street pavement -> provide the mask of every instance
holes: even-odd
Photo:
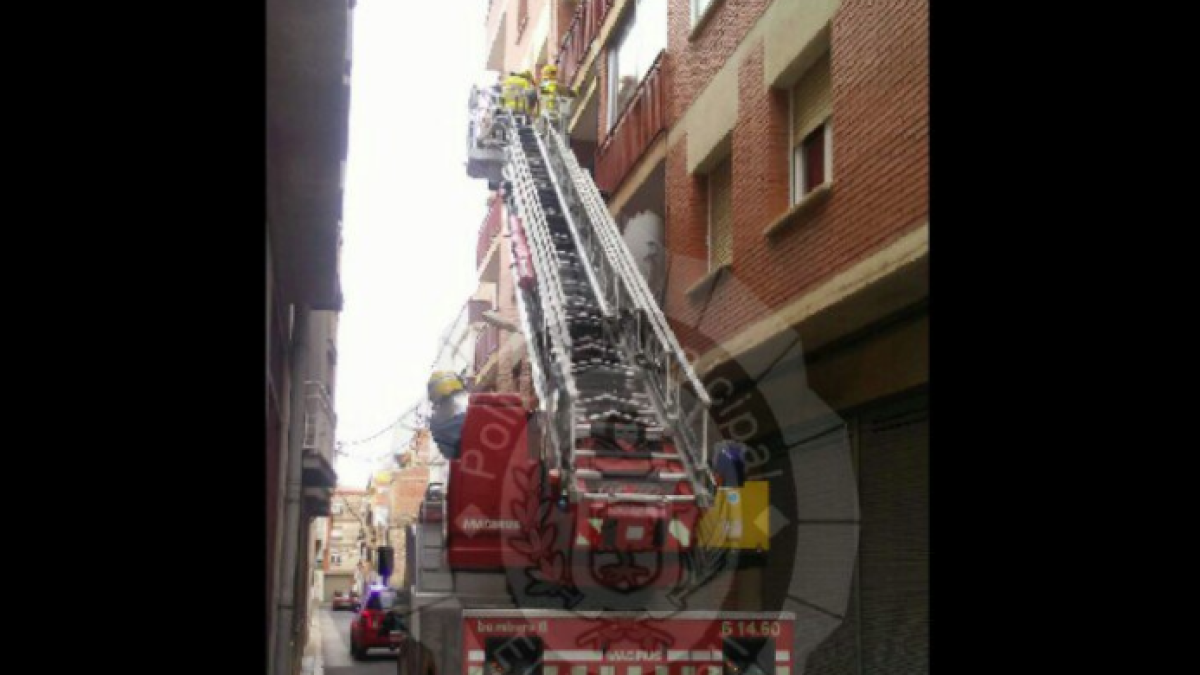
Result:
[[[363,661],[355,661],[350,654],[350,624],[355,614],[349,611],[332,612],[327,605],[320,610],[321,654],[324,675],[397,675],[396,654],[385,649],[370,650]]]

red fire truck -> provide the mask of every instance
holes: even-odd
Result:
[[[470,139],[468,173],[500,185],[507,209],[517,306],[532,372],[533,400],[516,393],[471,393],[445,483],[428,492],[406,550],[413,611],[406,621],[410,634],[398,660],[401,675],[717,675],[790,675],[794,617],[787,613],[730,611],[734,569],[720,560],[721,542],[697,530],[717,506],[739,502],[723,492],[712,471],[710,401],[632,258],[588,173],[582,171],[553,119],[534,124],[492,106],[488,123],[471,126],[487,132]]]

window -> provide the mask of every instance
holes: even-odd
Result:
[[[715,0],[691,0],[692,9],[691,20],[691,25],[695,26],[708,8],[712,5]]]
[[[607,115],[609,131],[613,128],[621,114],[632,100],[637,87],[667,43],[667,9],[666,0],[637,0],[630,3],[617,37],[608,51],[608,108]]]
[[[798,202],[814,190],[827,182],[830,171],[831,126],[828,120],[812,131],[793,149],[793,172],[795,179],[793,192],[795,196],[794,203]]]
[[[802,76],[790,92],[791,141],[792,203],[797,204],[814,190],[832,180],[832,137],[830,71],[830,55],[826,52]]]
[[[732,263],[732,157],[728,157],[713,169],[707,178],[708,186],[708,225],[709,271],[713,270],[720,266]]]
[[[336,501],[331,504],[331,515],[340,515],[343,510],[343,505],[341,501]]]

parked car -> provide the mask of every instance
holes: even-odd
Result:
[[[351,624],[350,651],[354,659],[362,659],[369,649],[378,648],[396,649],[407,638],[408,630],[401,615],[400,598],[397,590],[382,586],[375,586],[369,590],[360,610]]]
[[[332,601],[332,611],[344,610],[357,611],[359,603],[358,593],[352,592],[335,591]]]

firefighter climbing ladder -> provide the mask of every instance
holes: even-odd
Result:
[[[529,351],[533,384],[547,419],[542,458],[559,471],[566,494],[572,502],[638,502],[648,504],[690,501],[701,507],[711,506],[715,487],[708,460],[707,427],[709,399],[650,292],[589,174],[583,171],[554,123],[529,125],[505,111],[495,121],[503,140],[505,197],[512,218],[510,224],[518,308]]]

